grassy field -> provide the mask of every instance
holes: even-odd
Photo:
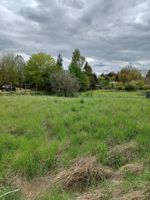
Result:
[[[102,165],[111,167],[115,172],[125,165],[131,163],[136,165],[144,163],[143,171],[139,174],[126,173],[125,177],[122,180],[124,194],[131,188],[145,188],[150,180],[150,173],[149,169],[150,159],[150,100],[146,99],[141,93],[133,92],[129,93],[123,92],[115,92],[95,91],[81,94],[78,98],[62,98],[46,96],[0,96],[0,188],[0,195],[11,190],[16,189],[15,180],[22,179],[31,184],[36,178],[53,176],[63,169],[67,169],[71,166],[74,159],[90,156],[96,157],[97,163],[101,163]],[[66,190],[59,186],[44,192],[44,196],[36,199],[53,200],[58,200],[76,199],[76,197],[82,195],[77,191]],[[92,185],[87,190],[93,191],[98,187],[106,189],[108,195],[102,199],[112,199],[112,180],[104,180]],[[11,199],[19,200],[28,198],[21,195],[22,191],[20,193],[7,195],[4,199]],[[115,147],[128,147],[129,143],[129,148],[126,148],[126,155],[122,150],[116,154],[110,155]],[[134,143],[136,147],[130,152],[130,143]]]

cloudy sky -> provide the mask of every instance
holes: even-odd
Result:
[[[33,53],[45,52],[57,57],[59,52],[63,55],[65,68],[68,65],[72,52],[75,48],[79,48],[82,53],[93,67],[94,71],[98,73],[112,71],[116,71],[128,63],[131,63],[139,68],[143,70],[150,69],[150,0],[0,0],[0,51],[22,53],[26,59]]]

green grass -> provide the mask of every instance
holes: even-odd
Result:
[[[70,200],[72,196],[73,195],[66,192],[60,187],[57,188],[55,188],[51,189],[51,191],[46,193],[43,198],[42,196],[41,198],[41,196],[36,198],[36,200]]]
[[[5,200],[23,200],[22,196],[21,195],[20,191],[12,193],[10,193],[10,194],[5,196],[2,198],[0,199]],[[0,196],[9,192],[9,191],[13,191],[11,187],[6,187],[4,188],[0,188]]]
[[[137,160],[145,160],[150,158],[150,101],[140,94],[142,93],[128,92],[116,92],[94,91],[92,94],[84,93],[77,98],[62,98],[46,96],[1,96],[0,99],[0,180],[18,174],[29,179],[47,174],[49,172],[53,172],[61,167],[67,167],[72,159],[82,156],[89,155],[96,155],[99,161],[103,164],[108,163],[108,151],[110,147],[110,141],[112,146],[125,143],[134,140],[138,142],[138,151]],[[119,158],[117,163],[121,163],[121,158]],[[64,199],[58,197],[57,199]]]

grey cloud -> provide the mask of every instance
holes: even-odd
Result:
[[[150,59],[150,4],[149,0],[128,0],[124,1],[112,0],[43,0],[1,0],[0,7],[0,24],[1,28],[0,37],[1,51],[5,49],[11,49],[16,52],[24,53],[29,55],[36,52],[43,51],[56,56],[60,51],[65,58],[67,64],[72,52],[75,48],[79,48],[84,56],[86,56],[96,72],[113,71],[119,70],[121,66],[125,65],[129,62],[136,63],[137,67],[141,69],[149,69]]]

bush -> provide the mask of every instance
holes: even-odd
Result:
[[[134,83],[136,84],[136,88],[142,90],[144,87],[144,81],[142,80],[138,80]]]
[[[131,66],[126,66],[128,67],[125,67],[120,71],[118,75],[119,81],[126,83],[127,82],[138,80],[141,78],[141,74],[139,70]]]
[[[109,81],[104,79],[105,80],[101,80],[99,81],[101,89],[108,89],[109,88],[110,90],[110,86],[112,89],[112,86],[111,86]]]
[[[118,90],[124,90],[124,84],[122,82],[118,82],[115,86],[115,89]]]
[[[125,90],[128,91],[132,91],[136,90],[136,87],[134,83],[129,83],[125,86]]]
[[[145,90],[149,90],[150,89],[150,85],[144,85],[143,89]]]
[[[53,92],[57,95],[59,96],[72,97],[77,95],[77,93],[79,90],[80,89],[78,81],[70,74],[66,72],[59,72],[61,73],[56,73],[51,75],[51,88],[52,92]]]

